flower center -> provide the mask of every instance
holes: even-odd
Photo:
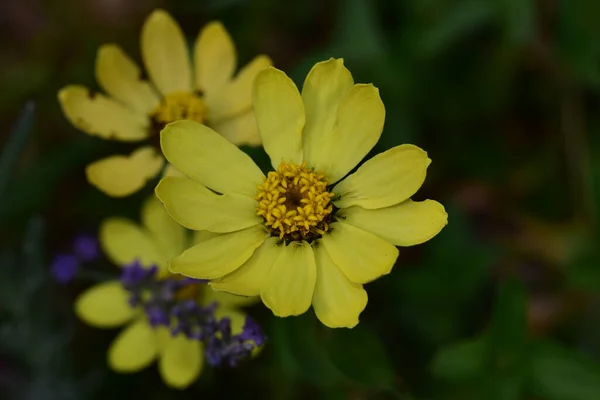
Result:
[[[164,97],[162,102],[151,115],[157,123],[164,125],[174,121],[187,119],[196,121],[202,123],[206,120],[207,109],[206,105],[201,96],[190,92],[177,92],[169,94]]]
[[[322,172],[315,172],[304,163],[300,165],[282,162],[275,171],[271,171],[258,187],[255,199],[258,201],[257,214],[264,218],[266,227],[270,229],[272,235],[288,241],[299,240],[311,241],[321,236],[329,229],[329,225],[333,216],[333,206],[330,200],[335,194],[327,191],[328,182]]]

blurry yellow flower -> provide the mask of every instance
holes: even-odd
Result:
[[[111,328],[127,325],[112,343],[108,352],[108,363],[114,371],[126,373],[140,371],[157,360],[160,373],[165,383],[176,388],[185,388],[195,381],[202,371],[205,357],[202,342],[189,339],[183,334],[173,337],[165,326],[152,327],[143,311],[129,306],[129,294],[118,279],[96,285],[82,293],[75,302],[75,310],[78,317],[90,325],[101,328]],[[105,253],[116,265],[121,266],[132,263],[137,259],[145,266],[157,265],[165,277],[168,273],[165,261],[179,253],[190,244],[186,238],[186,231],[169,217],[158,200],[152,198],[146,202],[142,211],[142,226],[129,220],[120,218],[109,218],[102,223],[100,230],[100,242]],[[217,301],[219,305],[216,312],[218,318],[228,317],[231,321],[233,334],[241,333],[245,319],[245,314],[236,308],[253,303],[256,299],[221,293],[202,285],[186,294],[195,297],[200,289],[198,301],[205,306]],[[196,235],[193,242],[197,243],[202,233]]]
[[[104,45],[98,50],[96,62],[96,77],[99,84],[109,96],[92,92],[81,85],[69,85],[59,92],[59,101],[66,116],[72,124],[91,135],[127,142],[141,142],[141,147],[128,156],[118,155],[100,160],[89,165],[85,171],[89,181],[108,195],[118,197],[127,196],[139,190],[166,165],[158,147],[160,130],[167,123],[182,119],[194,120],[211,126],[236,145],[259,145],[260,141],[251,102],[251,86],[257,72],[272,64],[266,55],[257,56],[233,77],[237,64],[236,48],[221,22],[211,22],[202,29],[195,43],[191,64],[185,38],[180,28],[168,13],[157,9],[145,21],[141,35],[141,47],[143,60],[151,82],[143,81],[141,69],[115,44]]]
[[[293,82],[282,72],[271,67],[259,72],[254,84],[253,101],[260,133],[274,170],[265,176],[248,156],[209,128],[190,121],[180,121],[168,125],[161,134],[161,145],[167,160],[188,177],[164,177],[156,188],[156,193],[174,219],[189,229],[212,231],[216,236],[187,250],[170,262],[171,271],[191,277],[210,279],[213,289],[249,296],[260,295],[265,305],[280,317],[303,314],[312,305],[318,318],[328,327],[354,327],[367,302],[364,284],[390,272],[398,254],[397,246],[412,246],[429,240],[447,224],[447,215],[442,205],[432,200],[417,202],[410,199],[424,182],[427,168],[431,161],[423,150],[413,145],[401,145],[377,155],[342,180],[367,154],[379,140],[384,124],[385,110],[377,89],[372,84],[356,84],[341,60],[332,59],[315,65],[306,78],[301,95]]]

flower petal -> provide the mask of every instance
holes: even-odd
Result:
[[[191,68],[187,46],[185,38],[180,28],[174,19],[165,10],[155,10],[146,20],[142,29],[141,38],[141,50],[145,66],[152,81],[162,94],[165,95],[176,92],[192,92]]]
[[[192,237],[192,245],[198,244],[203,241],[219,236],[221,236],[221,234],[207,231],[203,230],[204,231],[194,231]]]
[[[209,285],[215,290],[227,292],[245,296],[255,296],[260,295],[261,290],[267,281],[268,275],[271,268],[282,250],[283,246],[279,244],[279,238],[271,237],[266,240],[242,266],[233,272],[217,280],[212,281]]]
[[[245,145],[256,146],[260,145],[262,141],[259,133],[254,111],[250,110],[238,116],[222,120],[222,121],[212,124],[216,132],[217,132],[237,146]]]
[[[317,276],[314,295],[312,301],[315,313],[320,321],[325,325],[331,328],[337,328],[342,327],[351,328],[357,325],[359,321],[359,314],[366,308],[368,297],[366,292],[361,284],[350,282],[334,262],[328,253],[327,249],[323,246],[317,246],[315,249]]]
[[[354,173],[346,178],[333,188],[333,192],[341,198],[333,202],[339,208],[346,208],[356,205],[369,209],[382,208],[397,204],[411,197],[421,186],[425,180],[427,168],[431,162],[426,152],[416,146],[410,145],[401,145],[388,150],[375,156],[366,162]]]
[[[311,166],[317,170],[322,171],[331,183],[335,183],[342,178],[364,158],[380,138],[383,128],[385,116],[385,109],[377,88],[370,84],[356,84],[344,97],[338,107],[336,123],[330,134],[321,138],[320,142],[321,150],[314,155]]]
[[[263,302],[276,316],[284,317],[303,314],[310,306],[314,291],[317,274],[313,250],[306,241],[292,242],[288,245],[279,247],[280,254],[269,272],[269,276],[262,289],[261,296]]]
[[[118,266],[122,266],[134,262],[137,258],[143,266],[149,267],[153,265],[164,266],[165,259],[161,255],[155,245],[150,233],[133,222],[127,219],[117,217],[113,217],[104,220],[101,224],[99,231],[99,238],[100,244],[104,252],[110,260]]]
[[[302,163],[302,132],[305,122],[304,108],[301,97],[293,81],[283,72],[273,67],[267,67],[258,73],[254,82],[253,91],[253,101],[256,118],[265,150],[270,157],[272,165],[276,169],[282,161],[298,164]]]
[[[240,230],[262,223],[262,218],[256,214],[257,201],[247,196],[231,193],[220,195],[216,194],[201,184],[188,178],[167,177],[162,179],[156,188],[156,194],[164,204],[170,216],[180,224],[189,229],[198,230],[207,230],[212,232],[223,233]]]
[[[185,229],[170,217],[162,203],[156,197],[152,196],[147,199],[143,205],[141,215],[142,223],[149,233],[151,241],[156,249],[161,259],[168,260],[178,255],[185,249],[187,242],[187,237]]]
[[[231,82],[228,82],[217,91],[207,92],[205,97],[207,105],[210,111],[209,118],[209,123],[213,126],[224,119],[233,117],[251,110],[252,108],[252,90],[255,78],[261,70],[272,65],[271,59],[264,55],[259,55],[243,68]]]
[[[149,83],[141,79],[141,70],[123,51],[119,46],[112,44],[100,46],[97,54],[96,63],[96,74],[97,80],[101,87],[110,95],[138,112],[149,116],[158,106],[161,101]]]
[[[254,197],[258,186],[265,176],[251,158],[226,139],[221,136],[211,129],[194,121],[183,120],[169,124],[161,133],[161,146],[164,154],[168,161],[187,176],[199,182],[205,186],[219,193],[236,193]]]
[[[144,187],[148,181],[155,177],[161,170],[164,164],[164,160],[158,152],[151,147],[143,147],[136,150],[128,156],[124,155],[118,155],[112,156],[93,162],[86,167],[86,175],[89,182],[107,195],[114,197],[126,197],[138,191]]]
[[[247,296],[232,294],[224,292],[214,290],[209,286],[203,291],[202,296],[201,303],[207,305],[216,302],[218,303],[220,308],[223,307],[228,307],[232,308],[239,307],[249,306],[257,303],[261,299],[257,296]]]
[[[157,355],[157,341],[156,334],[148,323],[145,318],[140,318],[122,331],[112,343],[108,351],[108,361],[111,368],[116,371],[123,373],[139,371],[149,366],[155,359]]]
[[[169,163],[165,163],[167,164],[163,173],[163,177],[173,176],[176,177],[185,177],[186,175],[184,174],[176,168],[171,164]]]
[[[129,294],[123,287],[119,281],[109,281],[91,287],[78,296],[74,306],[75,312],[79,318],[88,324],[96,327],[105,328],[110,328],[120,326],[129,321],[134,315],[134,310],[128,303]]]
[[[394,245],[374,234],[343,222],[336,222],[331,225],[331,230],[324,235],[321,240],[333,261],[337,265],[350,281],[357,283],[368,283],[390,272],[399,254],[398,250]]]
[[[319,62],[311,69],[304,82],[302,92],[302,97],[306,113],[306,123],[303,133],[303,140],[304,160],[311,166],[323,164],[322,160],[328,160],[330,150],[323,146],[323,140],[331,135],[336,121],[339,104],[354,84],[353,77],[343,63],[343,59],[335,59],[331,58],[327,61]]]
[[[366,231],[371,232],[398,246],[413,246],[427,241],[437,235],[446,224],[448,216],[443,206],[438,202],[431,200],[415,202],[410,199],[397,205],[381,209],[369,210],[356,206],[341,210],[338,215],[348,223]]]
[[[150,122],[147,116],[128,108],[120,103],[101,94],[93,93],[82,85],[70,85],[60,90],[58,97],[63,111],[68,120],[76,127],[91,135],[107,139],[129,142],[141,141],[147,138],[150,132]]]
[[[213,279],[222,277],[232,272],[241,266],[245,261],[249,259],[254,252],[264,241],[268,235],[262,226],[258,225],[243,230],[229,233],[201,242],[185,251],[178,257],[172,260],[169,265],[171,272],[181,274],[185,276],[201,279]]]
[[[237,56],[235,46],[230,36],[224,26],[219,21],[214,21],[208,23],[200,32],[195,42],[194,55],[195,81],[196,89],[201,91],[208,96],[220,90],[231,78],[237,66]]]
[[[185,389],[199,377],[202,371],[204,359],[203,347],[200,341],[188,339],[184,334],[180,334],[175,337],[170,337],[160,355],[158,367],[162,378],[166,384],[174,388],[181,389]]]

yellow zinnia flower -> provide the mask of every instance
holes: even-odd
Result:
[[[195,381],[202,371],[205,357],[202,343],[198,340],[188,339],[182,332],[174,337],[165,326],[152,327],[143,311],[129,304],[129,294],[118,279],[95,285],[81,294],[74,305],[77,316],[90,325],[101,328],[111,328],[127,325],[110,346],[108,353],[108,363],[113,370],[124,373],[136,372],[145,368],[157,360],[160,373],[165,383],[174,388],[185,388]],[[106,255],[119,267],[139,260],[143,266],[157,265],[163,276],[167,275],[166,260],[181,252],[188,244],[185,229],[176,223],[167,215],[159,201],[153,198],[144,205],[142,213],[142,226],[124,218],[109,218],[102,223],[100,230],[100,243]],[[203,306],[217,301],[218,307],[215,313],[218,318],[229,317],[233,334],[241,333],[246,315],[236,307],[251,304],[255,299],[216,292],[205,285],[187,286],[180,295],[186,295],[197,299]]]
[[[180,28],[168,13],[157,9],[145,21],[141,35],[142,57],[151,82],[142,79],[140,68],[115,44],[104,45],[98,50],[96,62],[96,77],[99,84],[110,97],[92,92],[84,86],[70,85],[61,90],[58,97],[64,113],[73,125],[91,135],[127,142],[146,142],[129,156],[117,155],[94,162],[85,169],[89,182],[110,196],[120,197],[129,195],[139,190],[162,170],[165,164],[162,155],[157,151],[159,130],[167,123],[182,119],[188,119],[207,124],[237,145],[259,145],[260,141],[251,102],[251,86],[257,72],[272,64],[266,55],[257,56],[233,78],[237,65],[236,51],[230,36],[220,22],[211,22],[202,29],[195,43],[193,66],[190,60],[185,38]]]
[[[192,277],[210,279],[213,289],[249,296],[260,295],[265,305],[280,317],[303,314],[312,305],[318,318],[328,327],[354,327],[367,302],[367,295],[362,285],[389,273],[398,255],[397,246],[412,246],[429,240],[447,224],[447,215],[442,204],[432,200],[417,202],[410,199],[424,182],[427,168],[431,161],[423,150],[413,145],[397,146],[373,157],[344,179],[378,141],[384,125],[385,110],[377,88],[370,84],[354,84],[352,76],[339,58],[315,64],[306,78],[301,95],[293,82],[282,72],[270,66],[258,74],[254,84],[253,101],[260,133],[274,170],[265,176],[249,157],[210,128],[190,121],[181,121],[170,124],[161,132],[161,146],[167,160],[188,177],[164,177],[156,188],[156,193],[172,217],[187,228],[214,232],[217,236],[192,247],[170,261],[170,271]]]

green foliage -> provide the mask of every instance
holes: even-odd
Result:
[[[531,364],[531,370],[528,379],[528,384],[534,394],[550,400],[590,400],[597,399],[600,392],[600,369],[598,365],[575,351],[548,341],[541,341],[535,346]]]
[[[92,2],[7,8],[2,47],[0,114],[4,135],[0,135],[0,394],[8,399],[183,399],[200,398],[353,399],[406,398],[444,400],[493,399],[600,400],[600,240],[597,223],[600,207],[600,22],[600,4],[597,0],[559,1],[509,0],[355,0],[284,2],[273,0],[169,0],[161,3],[181,24],[187,37],[194,38],[205,21],[221,19],[235,40],[241,66],[258,53],[265,53],[299,85],[315,62],[341,56],[357,81],[377,85],[387,110],[383,137],[368,156],[406,142],[424,147],[432,160],[425,184],[413,199],[437,199],[448,209],[449,225],[430,242],[400,250],[400,257],[392,273],[366,285],[370,301],[357,328],[333,330],[323,327],[312,314],[280,319],[259,305],[250,310],[267,330],[269,339],[261,356],[231,371],[206,368],[200,381],[185,392],[164,388],[155,367],[131,376],[108,372],[105,351],[115,333],[76,325],[71,307],[81,286],[58,286],[47,276],[52,255],[65,249],[75,231],[96,229],[99,220],[115,214],[138,218],[141,201],[153,191],[153,181],[140,193],[125,199],[108,198],[85,182],[84,166],[109,154],[131,152],[131,145],[91,138],[69,125],[57,104],[56,92],[67,83],[85,84],[98,89],[94,79],[94,56],[99,43],[120,43],[139,61],[139,27],[152,6],[136,2],[116,2],[100,7]],[[263,149],[243,147],[265,172],[272,167]],[[523,219],[546,229],[535,230],[524,226]]]

